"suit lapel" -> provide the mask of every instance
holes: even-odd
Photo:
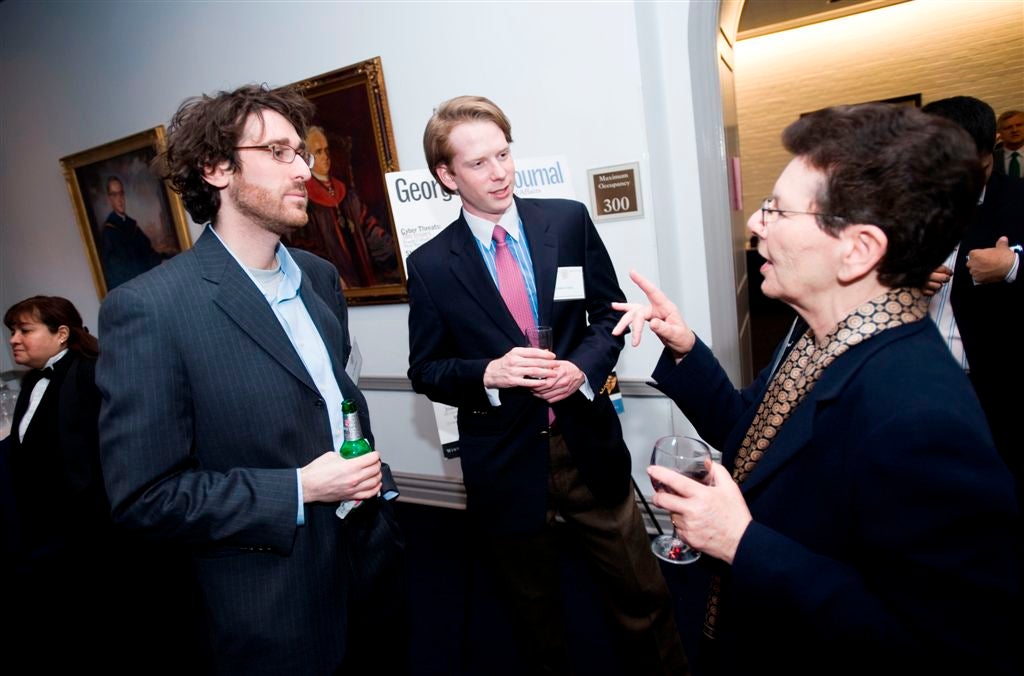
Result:
[[[319,392],[269,304],[249,277],[213,233],[204,233],[193,248],[197,256],[201,273],[204,279],[216,285],[212,298],[213,302],[246,334],[289,372],[313,391]]]
[[[839,397],[851,379],[872,356],[891,342],[925,329],[929,318],[911,324],[885,331],[842,355],[826,369],[807,397],[795,410],[779,431],[778,435],[754,469],[741,486],[742,493],[748,494],[761,484],[767,481],[791,460],[807,447],[815,433],[815,426],[819,405]],[[736,445],[742,441],[742,433]]]
[[[524,345],[524,337],[501,296],[482,259],[471,231],[463,216],[461,214],[453,229],[450,252],[453,256],[450,263],[450,269],[453,275],[462,285],[468,294],[515,345]],[[467,316],[471,316],[472,312],[466,312]]]
[[[76,359],[75,353],[71,350],[54,364],[47,388],[37,406],[37,412],[50,405],[50,401],[58,397],[63,382],[71,365]],[[12,432],[17,438],[17,430],[28,408],[31,393],[40,379],[41,371],[34,369],[25,375],[20,386],[21,393],[16,401],[12,417]]]
[[[554,233],[549,231],[549,225],[544,216],[544,212],[534,204],[525,202],[516,198],[517,209],[525,231],[531,255],[538,300],[538,324],[551,326],[552,322],[553,298],[557,272],[558,252],[558,240]]]
[[[788,462],[802,451],[811,440],[814,430],[814,422],[819,399],[813,390],[796,409],[780,430],[777,437],[759,461],[754,469],[741,485],[741,489],[744,494],[750,493],[759,485],[767,481]]]

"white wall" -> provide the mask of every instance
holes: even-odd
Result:
[[[57,159],[166,122],[184,97],[252,82],[287,84],[378,55],[382,60],[401,169],[424,167],[420,135],[434,105],[449,97],[472,92],[493,98],[511,117],[518,156],[567,155],[579,196],[586,198],[586,169],[632,161],[641,163],[646,218],[599,225],[627,295],[637,297],[627,276],[633,267],[659,280],[659,261],[672,267],[663,282],[699,333],[712,335],[701,217],[690,78],[673,76],[644,80],[641,64],[686,77],[690,64],[685,50],[661,51],[643,41],[654,29],[637,27],[637,16],[650,23],[653,10],[641,3],[212,3],[34,3],[0,3],[0,80],[5,84],[0,114],[0,305],[4,307],[35,293],[66,295],[76,304],[90,327],[95,327],[99,304]],[[457,473],[457,467],[440,459],[430,407],[425,399],[407,392],[368,392],[379,446],[400,471],[430,474]],[[351,309],[352,332],[363,348],[363,376],[404,377],[407,366],[407,306],[387,305]],[[640,478],[652,438],[672,430],[671,405],[663,399],[628,400],[624,424]],[[625,349],[619,368],[620,377],[646,379],[659,351],[650,339],[638,350]],[[657,28],[663,39],[685,41],[690,15],[685,5],[653,16],[672,23]],[[658,157],[657,170],[671,170],[672,182],[660,184],[650,165],[650,148],[662,149],[670,143],[681,152]],[[664,114],[663,100],[671,100],[671,118],[649,132],[648,121]],[[12,368],[9,351],[3,350],[0,371]],[[703,4],[703,16],[717,16],[716,5]],[[673,216],[656,224],[658,212]]]

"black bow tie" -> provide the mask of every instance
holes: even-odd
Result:
[[[54,370],[52,367],[47,367],[38,371],[39,379],[48,379],[52,377]]]

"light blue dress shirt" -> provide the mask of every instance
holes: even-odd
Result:
[[[301,270],[283,245],[278,245],[276,251],[278,266],[276,270],[251,269],[244,265],[218,235],[220,241],[265,297],[324,400],[329,413],[334,449],[340,448],[343,437],[343,431],[341,407],[343,396],[334,374],[330,354],[299,293],[302,276]],[[297,468],[298,494],[298,506],[297,525],[305,524],[301,478],[301,468]],[[216,229],[210,228],[216,236]]]

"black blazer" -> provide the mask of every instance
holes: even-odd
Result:
[[[1008,365],[1006,360],[1019,356],[1021,319],[1024,314],[1024,270],[1018,270],[1016,281],[1012,283],[1000,282],[978,285],[973,284],[967,265],[967,256],[971,249],[993,247],[1000,236],[1008,236],[1010,245],[1024,245],[1024,182],[1015,181],[1005,175],[993,173],[986,185],[984,201],[978,208],[975,219],[965,232],[959,248],[954,270],[953,286],[950,293],[950,300],[972,372],[1005,369]]]
[[[15,408],[10,439],[9,460],[16,514],[20,556],[32,559],[84,546],[94,546],[98,537],[109,537],[111,520],[99,464],[97,423],[100,403],[99,393],[95,385],[95,359],[70,351],[54,365],[49,385],[34,414],[23,440],[19,438],[18,430],[27,410],[31,392],[39,379],[39,371],[32,370],[25,376]]]
[[[994,172],[987,183],[984,200],[977,210],[976,218],[965,232],[958,251],[950,295],[950,301],[969,364],[971,380],[984,408],[998,448],[1018,480],[1020,492],[1024,478],[1024,463],[1020,451],[1019,415],[1024,408],[1024,397],[1016,377],[1024,332],[1024,264],[1019,267],[1015,282],[998,282],[975,285],[967,267],[967,257],[971,249],[993,247],[1000,236],[1008,236],[1010,245],[1024,245],[1024,182]]]
[[[522,533],[541,528],[546,510],[548,463],[547,404],[527,391],[513,388],[500,390],[501,406],[493,407],[486,397],[482,375],[489,362],[526,343],[486,268],[464,218],[459,218],[408,258],[410,309],[410,376],[414,389],[435,401],[457,406],[462,468],[470,513],[487,518],[489,528]],[[552,327],[556,357],[574,362],[583,372],[597,394],[615,364],[624,341],[610,334],[620,314],[611,309],[611,302],[624,299],[609,256],[583,204],[559,199],[515,199],[529,245],[537,287],[539,323]],[[630,461],[615,410],[606,394],[599,394],[592,403],[578,392],[554,406],[560,428],[582,476],[598,499],[607,503],[621,500],[629,490]],[[586,296],[572,300],[554,301],[555,276],[562,267],[582,267]]]
[[[100,473],[97,436],[97,422],[100,399],[94,380],[95,360],[70,351],[56,363],[47,388],[22,439],[17,435],[40,371],[31,371],[25,376],[14,413],[12,433],[5,441],[3,492],[5,609],[14,622],[8,624],[9,660],[32,659],[42,670],[58,672],[86,667],[109,671],[128,670],[140,636],[132,633],[126,601],[137,591],[120,575],[125,571]],[[53,622],[73,628],[59,650],[52,650]],[[102,623],[96,621],[97,612],[110,619]],[[148,624],[151,632],[161,627]],[[159,575],[151,566],[147,573]]]
[[[882,332],[838,357],[793,412],[740,489],[754,519],[743,535],[731,567],[706,555],[694,566],[677,567],[678,597],[677,620],[693,664],[718,661],[719,670],[700,672],[743,675],[763,672],[766,659],[776,661],[788,675],[851,674],[1010,674],[1019,617],[1019,567],[1014,545],[1019,522],[1010,476],[996,454],[979,405],[932,322],[923,320]],[[730,468],[768,386],[771,370],[766,368],[750,387],[737,391],[706,345],[700,341],[678,365],[666,349],[653,375],[657,388],[673,399],[704,439],[723,451],[723,464]],[[724,574],[716,643],[700,642],[711,572]]]

